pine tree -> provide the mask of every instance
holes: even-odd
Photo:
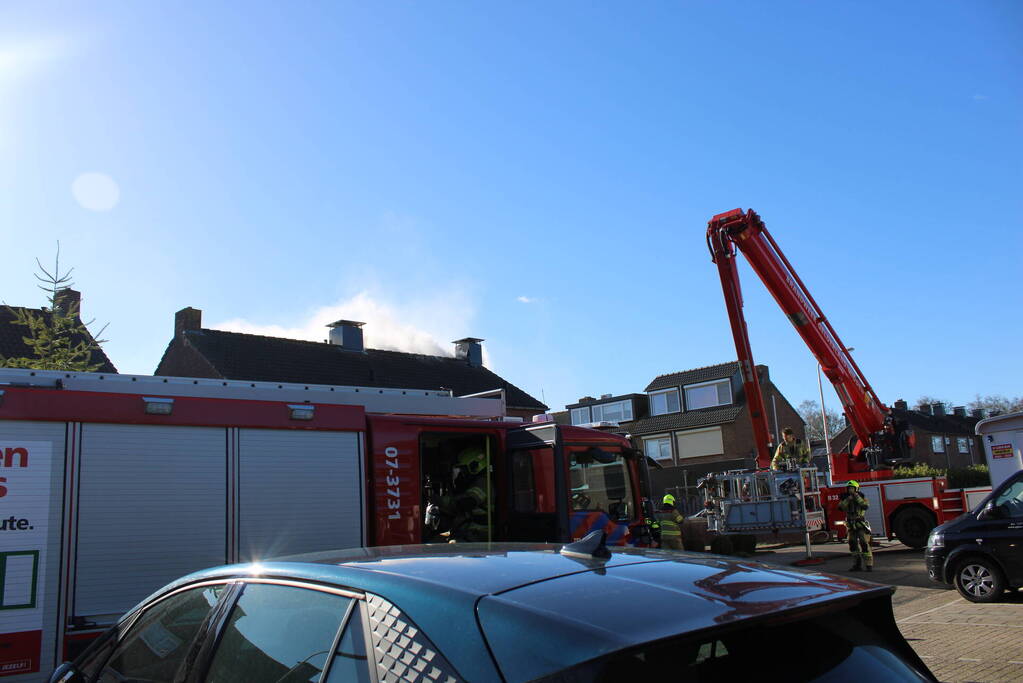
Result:
[[[12,323],[27,328],[23,341],[31,350],[31,356],[9,358],[0,356],[0,366],[18,368],[88,372],[98,370],[104,363],[92,361],[93,354],[106,340],[94,338],[87,328],[93,321],[84,324],[79,317],[79,302],[68,295],[73,283],[70,276],[73,268],[62,274],[60,267],[59,243],[52,273],[42,266],[40,260],[35,259],[41,273],[34,276],[43,284],[37,286],[47,293],[49,308],[38,311],[32,309],[6,307],[14,318]],[[97,337],[105,330],[104,325]]]

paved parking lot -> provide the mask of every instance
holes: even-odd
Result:
[[[896,586],[893,602],[896,619],[903,634],[939,680],[950,683],[1023,681],[1023,592],[1008,594],[1003,602],[983,605],[966,602],[954,589],[944,589],[929,580],[924,566],[923,551],[910,549],[900,544],[886,542],[874,547],[875,571],[870,574],[847,572],[851,565],[846,546],[833,543],[812,546],[814,555],[826,561],[814,568]],[[757,560],[789,564],[805,556],[803,547],[786,547],[758,551]]]

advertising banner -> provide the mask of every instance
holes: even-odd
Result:
[[[52,444],[48,442],[30,442],[0,442],[0,677],[39,671],[42,628],[42,591],[46,548],[49,526]]]

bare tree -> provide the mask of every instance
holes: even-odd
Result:
[[[1018,412],[1023,411],[1023,396],[1012,397],[1012,398],[1002,395],[990,395],[982,396],[977,394],[974,400],[968,404],[970,409],[986,409],[991,415]]]
[[[804,400],[798,405],[797,412],[806,424],[806,432],[808,440],[823,440],[825,436],[820,405],[816,400]],[[841,414],[827,407],[826,412],[827,417],[828,439],[832,438],[841,431],[844,425]]]

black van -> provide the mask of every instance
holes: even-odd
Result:
[[[954,585],[963,597],[972,602],[992,602],[998,600],[1006,589],[1023,587],[1023,470],[1001,483],[976,509],[933,529],[930,535],[925,556],[929,576],[935,582]]]

